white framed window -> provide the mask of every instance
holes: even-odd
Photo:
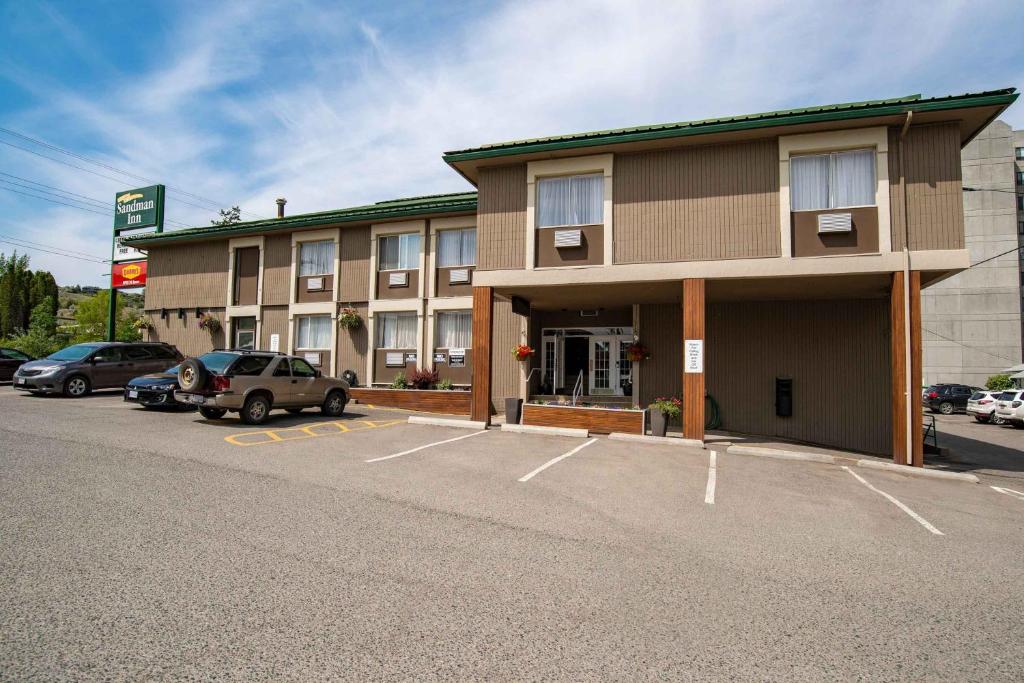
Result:
[[[238,349],[254,350],[255,346],[255,330],[256,324],[255,317],[240,317],[233,320],[235,336],[234,347]]]
[[[875,151],[871,148],[821,154],[794,155],[790,159],[791,211],[808,211],[866,206],[874,206],[876,202],[876,168]]]
[[[446,311],[436,313],[436,348],[472,348],[472,311]]]
[[[312,242],[302,242],[299,246],[299,264],[298,273],[299,277],[333,274],[334,266],[335,244],[333,240],[325,240]]]
[[[604,182],[603,173],[559,177],[544,178],[537,180],[536,217],[536,227],[546,227],[603,224]]]
[[[437,267],[474,266],[476,258],[476,228],[471,228],[452,230],[443,230],[438,233],[437,256]]]
[[[389,312],[375,314],[375,324],[377,332],[377,349],[413,349],[418,347],[417,329],[418,325],[418,315],[414,312]]]
[[[315,316],[304,316],[296,318],[297,343],[296,349],[322,350],[329,350],[331,343],[332,320],[330,315],[317,315]]]
[[[413,270],[419,268],[420,236],[417,232],[397,235],[389,235],[378,238],[379,246],[379,270]]]

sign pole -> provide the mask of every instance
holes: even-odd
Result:
[[[107,341],[111,342],[115,341],[116,331],[117,298],[117,290],[114,286],[114,271],[115,255],[117,241],[118,231],[115,229],[112,247],[110,267],[111,267],[108,309],[107,334]]]
[[[118,287],[144,286],[146,277],[146,260],[138,260],[138,251],[129,247],[121,257],[118,256],[118,242],[120,234],[136,230],[155,227],[157,233],[163,232],[165,195],[165,188],[162,184],[121,192],[115,196],[109,301],[107,327],[107,341],[115,341],[116,333]],[[130,263],[123,263],[132,259],[134,250],[137,259]]]

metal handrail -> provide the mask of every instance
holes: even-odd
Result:
[[[578,377],[573,389],[572,398],[572,406],[576,407],[577,399],[582,395],[583,385],[583,370],[580,370]]]
[[[923,423],[923,442],[927,442],[930,436],[934,448],[938,451],[938,443],[936,419],[934,415],[924,415]]]

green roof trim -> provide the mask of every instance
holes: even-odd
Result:
[[[241,236],[247,234],[294,230],[339,223],[377,221],[444,213],[465,212],[475,212],[477,207],[477,192],[463,192],[388,200],[369,205],[335,210],[238,223],[226,226],[215,226],[191,228],[161,233],[147,233],[126,237],[124,241],[139,246],[186,240]]]
[[[446,152],[442,157],[448,164],[486,158],[639,141],[737,131],[760,128],[903,114],[908,111],[921,112],[973,107],[1013,104],[1019,95],[1014,88],[922,99],[919,94],[897,98],[826,105],[721,118],[624,128],[497,143],[474,148]]]

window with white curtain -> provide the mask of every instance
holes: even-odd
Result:
[[[327,275],[333,274],[334,266],[335,244],[333,240],[300,243],[299,254],[299,266],[298,273],[300,277],[306,276]]]
[[[436,334],[437,338],[435,344],[436,348],[472,348],[472,313],[468,311],[456,311],[454,312],[437,312],[436,317]]]
[[[297,342],[296,348],[301,349],[324,350],[330,349],[331,343],[332,320],[330,315],[322,315],[320,316],[305,316],[296,318]]]
[[[603,197],[604,179],[602,174],[583,175],[540,179],[537,183],[537,193],[536,226],[541,227],[603,224]]]
[[[379,245],[379,270],[411,270],[419,268],[420,239],[419,233],[407,233],[408,234],[382,236],[378,239]]]
[[[438,233],[437,256],[437,267],[471,266],[475,265],[476,251],[476,228],[455,230],[445,230]]]
[[[377,348],[386,349],[412,349],[417,348],[417,336],[418,317],[415,312],[404,312],[398,313],[391,312],[387,313],[378,313],[375,317],[375,324],[377,331]]]
[[[807,211],[862,206],[873,206],[876,202],[876,169],[875,152],[871,149],[865,149],[821,154],[791,156],[790,164],[791,211]]]

